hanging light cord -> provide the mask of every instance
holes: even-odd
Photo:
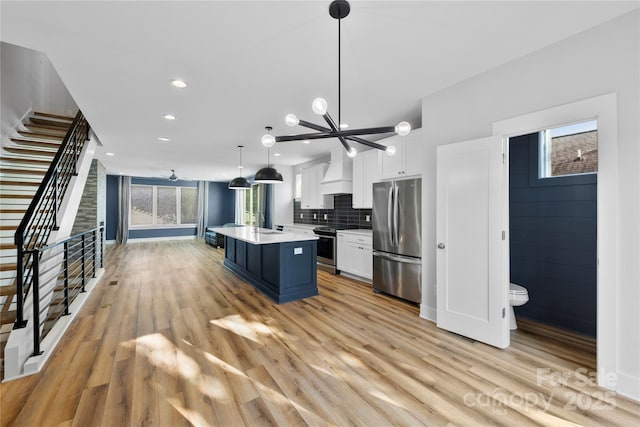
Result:
[[[338,19],[338,128],[339,130],[342,123],[341,118],[341,19]]]

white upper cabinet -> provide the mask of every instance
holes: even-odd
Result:
[[[378,182],[381,178],[381,159],[382,151],[376,149],[372,149],[360,153],[354,158],[353,167],[353,186],[352,207],[355,209],[372,209],[372,186],[374,182]]]
[[[394,156],[382,155],[381,179],[389,179],[402,178],[421,174],[422,166],[424,159],[423,152],[422,129],[417,129],[405,136],[399,136],[397,135],[378,142],[387,146],[391,145],[396,148],[396,152]]]
[[[328,166],[327,164],[318,164],[303,170],[301,180],[301,209],[334,209],[334,200],[333,195],[322,195],[320,189],[320,185]]]

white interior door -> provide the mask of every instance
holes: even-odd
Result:
[[[508,262],[505,254],[506,242],[505,195],[506,168],[501,137],[491,137],[437,147],[437,325],[441,328],[501,348],[509,347]]]

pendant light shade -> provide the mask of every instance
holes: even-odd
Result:
[[[275,184],[283,182],[283,177],[275,168],[271,167],[270,162],[270,152],[269,147],[273,144],[269,145],[264,143],[264,136],[262,142],[267,148],[268,160],[267,167],[262,168],[255,173],[254,182],[263,183],[268,183]],[[267,130],[267,135],[270,136],[271,127],[267,126],[265,129]]]
[[[261,183],[282,183],[283,179],[282,175],[273,167],[266,167],[257,171],[254,181]]]
[[[251,185],[245,177],[240,176],[235,178],[229,183],[228,188],[236,190],[246,190],[251,188]],[[240,154],[240,163],[239,167],[242,171],[242,149],[244,148],[241,144],[238,147]]]

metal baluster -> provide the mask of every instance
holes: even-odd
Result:
[[[16,273],[16,321],[13,328],[14,329],[24,328],[28,322],[24,319],[24,275],[23,264],[24,258],[23,237],[19,235],[19,242],[16,242],[17,246]]]
[[[82,255],[82,286],[81,291],[82,293],[86,292],[85,290],[85,286],[86,282],[85,277],[86,272],[85,271],[85,262],[86,257],[85,248],[85,234],[83,234],[82,237],[81,247]]]
[[[96,245],[97,235],[97,230],[94,230],[92,234],[93,246],[92,251],[93,255],[92,264],[92,277],[95,278],[96,276],[96,268],[97,252],[96,254],[97,249]]]
[[[53,216],[54,214],[53,221],[53,230],[59,230],[58,221],[58,208],[59,204],[58,183],[58,172],[57,169],[53,176],[54,181],[53,186],[54,184],[54,203]]]
[[[43,353],[40,350],[40,310],[39,287],[39,250],[33,250],[32,252],[33,284],[33,330],[34,350],[32,354],[34,357]]]
[[[104,268],[104,248],[105,250],[104,243],[104,222],[101,222],[100,225],[100,268]]]
[[[64,269],[65,273],[64,286],[64,302],[65,308],[64,315],[69,315],[69,274],[68,251],[68,241],[65,241],[64,246]]]

